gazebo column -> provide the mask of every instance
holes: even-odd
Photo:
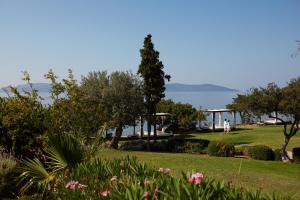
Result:
[[[236,111],[234,111],[232,112],[233,120],[233,127],[237,126],[236,125]]]
[[[212,112],[212,131],[215,132],[215,112]]]
[[[222,112],[219,112],[219,128],[222,127]]]

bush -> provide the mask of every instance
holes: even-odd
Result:
[[[208,154],[211,156],[230,157],[235,155],[235,148],[233,144],[228,143],[221,141],[218,142],[214,141],[212,142],[210,142],[208,146]]]
[[[156,152],[168,152],[168,145],[166,141],[159,141],[161,142],[151,143],[150,144],[150,150]]]
[[[235,147],[235,155],[244,155],[244,151],[243,153],[244,149],[243,147]]]
[[[260,160],[274,160],[274,153],[272,149],[270,147],[262,145],[258,145],[250,147],[249,147],[248,151],[251,158],[252,157],[253,159]]]
[[[281,149],[275,149],[274,152],[274,160],[279,161],[283,160],[282,159],[281,156]]]
[[[140,151],[142,151],[146,149],[147,145],[145,141],[143,140],[133,140],[131,141],[127,141],[120,146],[119,148],[122,150]]]
[[[168,140],[168,148],[170,152],[183,153],[203,153],[205,148],[207,148],[208,145],[210,141],[208,140],[202,139],[196,140],[192,140],[180,139],[172,138]]]
[[[294,148],[292,149],[294,162],[298,162],[299,164],[300,160],[300,147],[296,147],[298,148]]]
[[[11,198],[13,197],[13,193],[16,193],[17,188],[16,187],[16,181],[15,177],[17,176],[16,171],[17,161],[12,155],[1,150],[0,151],[0,196],[4,198]]]

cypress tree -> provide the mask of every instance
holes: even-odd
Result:
[[[138,73],[143,79],[143,94],[144,96],[147,120],[148,142],[148,148],[149,148],[151,128],[152,123],[154,126],[154,138],[156,142],[156,116],[152,117],[156,112],[156,108],[158,103],[161,99],[165,97],[165,79],[169,80],[171,78],[170,75],[165,75],[163,70],[164,66],[159,59],[159,52],[154,49],[154,46],[151,39],[152,37],[150,34],[145,37],[144,41],[144,45],[142,49],[140,49],[141,61],[139,66]]]

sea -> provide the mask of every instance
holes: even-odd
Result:
[[[165,97],[165,99],[171,99],[175,102],[188,103],[190,104],[197,109],[205,110],[208,109],[221,109],[226,108],[226,105],[232,103],[234,97],[236,97],[239,92],[227,91],[204,91],[202,92],[166,92]],[[51,103],[50,97],[50,93],[43,93],[43,92],[39,94],[44,98],[44,104],[48,104]],[[133,133],[133,127],[126,127],[123,132],[124,135],[132,135]],[[233,121],[232,117],[230,113],[223,113],[223,121],[226,117],[232,121]],[[206,120],[208,124],[211,124],[212,118],[210,115],[206,115]],[[138,124],[135,130],[140,132],[140,125]],[[4,97],[6,94],[2,92],[0,92],[0,96]],[[241,122],[240,121],[240,119],[238,115],[237,117],[237,123]],[[146,122],[143,127],[145,131],[146,129]],[[218,116],[216,116],[216,123],[218,123]]]

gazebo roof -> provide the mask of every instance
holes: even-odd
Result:
[[[203,110],[203,112],[231,112],[235,110],[230,109],[206,109],[208,110]]]

